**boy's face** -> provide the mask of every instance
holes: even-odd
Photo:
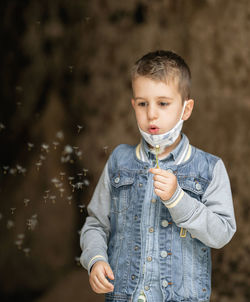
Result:
[[[167,83],[160,81],[156,81],[139,75],[132,83],[133,89],[133,97],[131,102],[134,109],[138,125],[143,131],[152,134],[162,134],[172,129],[177,123],[181,117],[183,106],[182,98],[178,90],[177,85],[174,81],[170,81]],[[193,106],[193,100],[188,100],[185,109],[182,120],[188,119],[191,114]]]

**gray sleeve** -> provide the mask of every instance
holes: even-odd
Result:
[[[212,180],[203,196],[202,202],[200,202],[194,198],[190,197],[186,192],[176,206],[169,208],[170,213],[177,226],[184,228],[194,237],[198,239],[205,244],[213,248],[220,248],[227,244],[231,239],[236,230],[236,224],[233,205],[230,183],[226,169],[222,160],[218,160],[214,168]]]
[[[81,231],[80,240],[80,244],[82,251],[80,259],[82,266],[90,272],[92,265],[99,260],[108,262],[107,249],[107,245],[110,229],[109,213],[110,209],[110,184],[108,170],[108,162],[107,162],[93,194],[92,198],[87,208],[89,216],[88,216],[84,225]]]

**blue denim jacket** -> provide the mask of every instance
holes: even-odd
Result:
[[[229,241],[236,229],[232,204],[229,195],[229,201],[219,200],[207,200],[203,198],[207,189],[211,182],[215,165],[221,159],[193,147],[190,158],[184,163],[165,167],[163,162],[162,169],[170,169],[176,174],[180,188],[185,194],[184,198],[174,207],[167,207],[163,202],[159,202],[159,226],[157,231],[159,250],[159,265],[161,290],[165,301],[209,301],[211,289],[211,262],[210,247],[220,248]],[[95,238],[100,241],[106,241],[109,250],[101,249],[97,242],[86,248],[82,243],[83,253],[82,263],[86,267],[90,258],[91,250],[95,247],[95,254],[103,255],[109,263],[115,275],[115,281],[109,280],[114,286],[114,292],[106,294],[106,301],[132,301],[142,268],[141,263],[141,255],[143,244],[141,234],[142,209],[144,200],[150,200],[153,196],[153,176],[148,172],[149,164],[136,158],[136,150],[134,146],[124,145],[119,145],[113,152],[108,161],[108,171],[110,182],[111,196],[109,214],[109,230],[101,230],[102,221],[99,217],[99,226],[95,221],[90,228],[85,227],[82,234],[86,241],[89,241],[88,236],[93,236],[93,224],[101,236]],[[153,234],[155,230],[150,226],[147,234]],[[182,230],[183,237],[179,236]],[[228,179],[226,183],[228,187]]]

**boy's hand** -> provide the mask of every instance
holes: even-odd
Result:
[[[114,290],[114,286],[107,280],[106,275],[109,279],[114,280],[114,276],[111,268],[107,262],[101,261],[97,261],[93,266],[89,277],[89,281],[92,288],[94,292],[99,293],[104,293],[111,292]]]
[[[171,172],[170,171],[157,168],[152,168],[148,170],[154,175],[153,180],[154,178],[154,186],[156,195],[160,197],[163,201],[169,200],[175,192],[177,188],[177,179],[175,175]]]

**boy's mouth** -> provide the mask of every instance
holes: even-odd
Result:
[[[151,134],[157,134],[159,132],[159,128],[156,126],[155,125],[151,125],[148,130]]]

